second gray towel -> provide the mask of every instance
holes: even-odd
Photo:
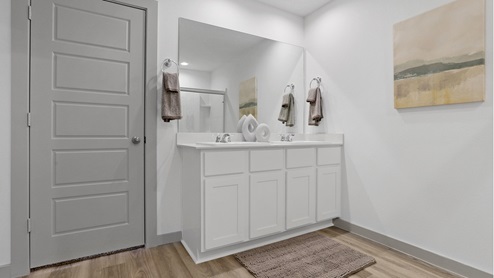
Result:
[[[291,127],[294,126],[294,109],[295,111],[294,102],[294,98],[291,92],[290,94],[285,94],[283,97],[280,113],[278,119],[280,121],[287,126]]]
[[[318,126],[323,117],[322,106],[322,101],[320,88],[318,87],[319,88],[310,89],[308,95],[307,102],[309,102],[309,119],[308,123],[309,125]]]
[[[163,73],[163,79],[162,102],[162,119],[166,122],[170,122],[170,120],[177,120],[182,118],[181,109],[180,90],[178,73]]]

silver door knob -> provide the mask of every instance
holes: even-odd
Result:
[[[139,144],[141,140],[139,137],[133,137],[132,139],[132,143],[137,144]]]

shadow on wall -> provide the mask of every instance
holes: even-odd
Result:
[[[370,218],[375,226],[379,227],[379,231],[385,231],[385,227],[380,220],[378,215],[368,195],[356,196],[357,198],[350,198],[350,194],[356,194],[356,192],[367,194],[364,183],[358,174],[354,163],[348,157],[346,153],[346,148],[345,144],[342,149],[343,154],[341,164],[342,165],[341,172],[341,219],[348,222],[363,227],[367,226],[352,219],[352,213],[350,208],[363,207],[365,208],[365,212],[366,218]],[[352,188],[349,188],[348,173],[352,171],[351,177],[355,179],[351,181]],[[350,199],[354,200],[358,200],[359,204],[355,205],[350,203]]]

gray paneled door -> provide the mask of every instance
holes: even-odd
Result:
[[[31,267],[35,267],[140,245],[144,245],[144,140],[139,141],[132,137],[144,138],[144,89],[145,13],[141,10],[99,0],[33,0],[32,5],[31,38],[31,105],[30,167]]]

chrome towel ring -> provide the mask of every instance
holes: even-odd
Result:
[[[179,72],[179,68],[178,63],[171,59],[168,58],[164,60],[161,66],[162,73],[163,72],[165,72],[167,68],[169,68],[174,64],[176,65],[177,69],[177,73]]]
[[[315,81],[317,82],[317,87],[315,88],[319,88],[321,84],[322,80],[321,77],[316,77],[312,79],[310,83],[310,86],[308,87],[312,88],[312,84],[314,80]]]
[[[292,84],[290,84],[286,86],[284,90],[284,93],[286,93],[286,89],[289,88],[290,88],[291,91],[293,91],[295,86]]]

